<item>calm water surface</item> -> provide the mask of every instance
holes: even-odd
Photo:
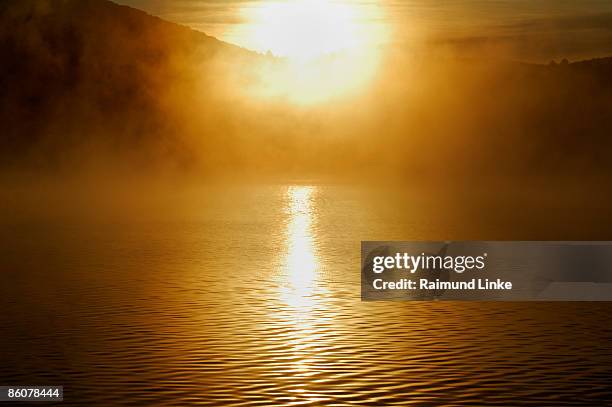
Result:
[[[161,405],[372,405],[483,404],[512,405],[529,402],[539,405],[587,404],[602,405],[604,397],[612,395],[612,341],[611,306],[604,303],[361,303],[359,296],[359,240],[474,238],[491,224],[465,217],[463,222],[452,222],[441,209],[426,205],[414,209],[409,202],[378,202],[367,199],[359,190],[330,186],[268,186],[230,189],[206,188],[188,217],[166,221],[63,221],[31,222],[5,219],[0,233],[2,278],[0,289],[0,384],[42,384],[65,385],[65,404],[86,405],[146,404]]]

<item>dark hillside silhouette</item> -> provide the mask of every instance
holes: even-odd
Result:
[[[185,68],[197,63],[199,77],[214,79],[218,68],[212,61],[246,61],[258,57],[254,54],[182,26],[167,22],[140,11],[104,0],[5,0],[0,3],[0,121],[4,124],[0,144],[0,153],[18,161],[36,149],[44,151],[46,158],[57,158],[61,151],[79,144],[101,139],[115,150],[144,147],[148,144],[162,144],[165,149],[180,149],[176,139],[166,138],[175,122],[175,109],[169,107],[168,94],[172,88],[190,80],[195,71]]]

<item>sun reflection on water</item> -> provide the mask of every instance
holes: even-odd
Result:
[[[283,264],[283,271],[287,284],[282,296],[287,305],[298,308],[312,306],[312,294],[316,284],[317,274],[320,266],[316,250],[316,243],[313,228],[313,199],[317,188],[310,186],[292,186],[287,188],[285,212],[289,217],[286,230],[286,253]]]
[[[294,378],[303,378],[305,387],[309,377],[322,369],[317,363],[316,348],[321,338],[321,326],[325,324],[325,312],[324,290],[320,281],[321,265],[317,242],[316,221],[316,200],[317,188],[310,186],[289,186],[285,194],[285,214],[287,218],[285,233],[285,248],[281,271],[283,283],[280,288],[279,298],[282,305],[275,317],[279,323],[285,325],[291,334],[286,340],[290,348],[288,352],[290,362],[287,367]],[[290,390],[295,397],[307,398],[312,402],[316,402],[316,394],[310,394],[304,386]]]

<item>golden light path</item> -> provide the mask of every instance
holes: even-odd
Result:
[[[296,397],[306,398],[313,403],[320,401],[317,395],[306,390],[310,377],[321,370],[316,348],[325,334],[321,328],[329,317],[322,310],[326,309],[324,294],[325,290],[320,282],[321,268],[316,238],[316,200],[317,188],[312,186],[289,186],[285,196],[285,213],[287,220],[285,240],[286,246],[281,272],[284,282],[280,292],[280,299],[283,304],[282,311],[275,315],[281,319],[291,333],[287,338],[292,353],[288,360],[292,376],[303,379],[303,385],[290,390]]]
[[[380,60],[379,45],[387,40],[388,34],[384,21],[382,9],[376,1],[360,2],[337,0],[295,0],[291,1],[269,1],[247,2],[240,12],[241,18],[245,23],[235,40],[241,45],[260,52],[269,52],[283,59],[283,63],[262,69],[263,86],[259,91],[261,97],[279,96],[298,104],[310,104],[324,102],[362,88],[374,74]]]
[[[284,296],[290,306],[300,308],[309,305],[320,265],[316,251],[313,229],[313,199],[316,188],[311,186],[291,186],[287,188],[286,205],[286,213],[289,217],[286,232],[286,253],[283,265],[283,270],[288,283],[288,290]]]

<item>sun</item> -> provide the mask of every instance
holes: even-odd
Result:
[[[264,53],[269,52],[287,62],[282,70],[276,68],[273,73],[267,72],[266,85],[263,93],[267,95],[282,95],[295,102],[306,104],[321,102],[359,88],[373,75],[379,59],[378,48],[387,35],[386,28],[379,22],[383,21],[381,8],[376,1],[354,2],[335,0],[296,0],[292,1],[272,1],[248,2],[241,11],[242,18],[245,22],[240,35],[240,43],[245,47]]]
[[[327,0],[299,0],[282,2],[263,2],[252,8],[246,10],[246,16],[250,25],[250,41],[253,47],[261,51],[269,51],[278,56],[288,57],[298,59],[312,59],[327,54],[356,49],[363,43],[362,34],[359,24],[358,8],[345,3],[335,2]]]

